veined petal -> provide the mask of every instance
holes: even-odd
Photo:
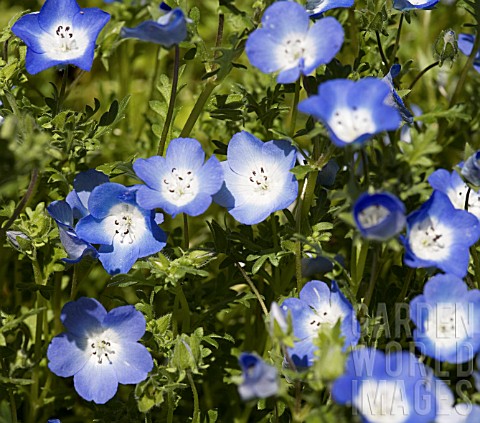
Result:
[[[166,164],[166,158],[158,156],[154,156],[147,159],[138,159],[133,163],[133,168],[138,177],[146,183],[151,190],[162,191],[162,182],[164,175],[171,171]],[[145,208],[150,208],[152,207],[141,205]],[[142,204],[141,199],[138,204]],[[138,189],[140,193],[142,188]]]
[[[63,333],[53,338],[47,349],[47,357],[49,361],[48,366],[50,370],[58,376],[63,377],[70,377],[77,373],[86,363],[90,357],[87,351],[87,339],[85,338],[76,337],[68,333]]]
[[[39,12],[33,12],[35,13],[30,13],[19,18],[12,27],[12,32],[17,36],[22,39],[27,46],[34,52],[38,54],[44,53],[43,47],[40,41],[40,36],[44,31],[40,26],[38,22]]]
[[[115,224],[114,226],[115,216],[110,216],[104,219],[95,219],[91,214],[79,220],[75,229],[79,238],[93,244],[111,245],[115,234]]]
[[[46,0],[40,11],[39,18],[39,23],[45,32],[52,32],[57,25],[61,22],[67,25],[71,25],[75,15],[81,11],[80,7],[75,0]]]
[[[170,169],[174,168],[179,169],[188,169],[195,173],[203,166],[205,159],[205,154],[200,143],[196,139],[190,138],[178,138],[171,141],[168,147],[166,155],[166,167]]]
[[[111,275],[119,274],[128,272],[139,257],[139,244],[135,243],[129,244],[114,240],[113,245],[101,245],[99,249],[99,258],[105,270]]]
[[[142,313],[136,310],[134,306],[129,305],[117,307],[108,312],[103,321],[103,327],[112,329],[117,333],[122,340],[133,342],[137,341],[144,335],[146,326],[145,319]]]
[[[228,145],[227,155],[229,167],[237,174],[245,176],[250,175],[252,168],[260,168],[260,159],[262,155],[263,142],[251,134],[245,131],[241,131],[233,136]]]
[[[148,351],[146,347],[136,342],[123,342],[121,346],[117,351],[113,360],[113,365],[118,382],[124,384],[134,384],[145,380],[148,374],[153,368],[153,360],[151,355]]]
[[[115,395],[118,388],[118,381],[114,366],[110,364],[100,363],[93,355],[81,370],[74,375],[74,385],[75,389],[80,396],[86,400],[95,402],[97,404],[103,404],[110,400]]]
[[[80,299],[65,304],[62,310],[60,318],[66,329],[75,336],[80,338],[88,336],[89,333],[99,330],[102,322],[107,313],[102,304],[95,299],[91,298],[81,297]]]

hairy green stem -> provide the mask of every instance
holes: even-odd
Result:
[[[270,219],[272,230],[273,242],[274,250],[276,253],[279,249],[279,244],[278,239],[277,226],[275,217],[275,213],[270,214]],[[279,284],[280,286],[279,270],[277,267],[272,265],[273,277],[275,284],[275,286],[278,290]]]
[[[157,152],[157,155],[163,156],[166,140],[169,133],[172,121],[175,103],[177,91],[179,72],[179,62],[180,50],[178,44],[175,44],[174,49],[174,69],[172,81],[171,91],[167,113],[159,144]]]
[[[376,32],[375,30],[377,44],[382,61],[382,62],[384,66],[385,73],[388,72],[388,61],[386,57],[381,43],[380,34],[378,30]]]
[[[181,306],[182,312],[182,333],[186,333],[190,332],[190,318],[191,312],[181,284],[180,282],[177,282],[176,289],[176,296]]]
[[[377,279],[380,272],[380,269],[378,265],[379,259],[379,249],[382,246],[376,245],[373,249],[373,256],[371,270],[369,285],[367,291],[365,295],[364,302],[368,308],[370,303],[374,290]]]
[[[399,295],[397,299],[397,302],[403,302],[407,296],[408,290],[410,286],[412,280],[415,273],[415,269],[414,268],[410,268],[407,273],[405,282]]]
[[[200,423],[200,416],[199,399],[197,390],[190,370],[188,370],[187,373],[187,377],[192,391],[194,403],[194,408],[192,420],[192,423]]]

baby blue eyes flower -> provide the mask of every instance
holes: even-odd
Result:
[[[409,0],[411,1],[405,0],[394,0],[393,5],[394,8],[401,11],[406,11],[418,9],[425,9],[423,10],[432,9],[440,0]]]
[[[354,6],[354,0],[307,0],[306,7],[307,12],[310,14],[310,18],[319,18],[325,12],[332,9],[337,8],[348,8]]]
[[[339,51],[343,43],[344,33],[342,26],[336,19],[329,17],[322,19],[309,28],[309,15],[303,7],[297,3],[285,1],[279,1],[267,8],[262,18],[262,28],[255,30],[248,38],[245,49],[251,64],[264,73],[278,72],[277,83],[293,83],[299,78],[300,74],[308,75],[320,65],[329,63]]]
[[[223,182],[223,171],[220,162],[213,156],[205,164],[205,154],[200,144],[197,140],[189,138],[179,138],[171,141],[167,150],[166,157],[155,156],[147,159],[137,159],[133,166],[135,173],[148,185],[139,187],[137,194],[137,201],[140,206],[147,209],[161,208],[167,213],[174,216],[182,212],[192,216],[200,215],[210,206],[213,195],[219,191]]]
[[[401,231],[405,225],[406,221],[405,212],[406,212],[404,204],[395,196],[389,193],[378,193],[372,194],[364,193],[359,197],[354,206],[353,213],[355,222],[361,234],[364,238],[382,241],[393,237]]]
[[[242,369],[243,375],[243,382],[238,387],[239,394],[243,401],[259,398],[266,398],[276,394],[279,387],[277,374],[277,370],[272,366],[267,364],[257,355],[253,353],[245,353],[240,354],[239,363]]]
[[[312,280],[305,285],[300,292],[300,298],[289,298],[284,301],[281,307],[286,315],[291,314],[294,335],[298,340],[292,348],[288,348],[288,352],[296,366],[307,367],[313,365],[314,353],[317,348],[314,343],[320,329],[333,327],[339,319],[341,323],[341,333],[345,340],[344,350],[357,344],[360,336],[360,327],[352,306],[340,290],[336,282],[332,281],[331,289],[326,283],[316,280]]]
[[[99,34],[110,18],[109,14],[97,8],[89,8],[81,9],[75,0],[46,0],[40,11],[22,16],[12,27],[13,33],[22,39],[27,46],[26,63],[26,69],[31,75],[56,65],[74,65],[89,72],[93,63],[95,43]]]
[[[400,113],[403,120],[409,124],[413,124],[413,116],[411,112],[407,109],[402,99],[398,94],[394,87],[393,81],[399,74],[401,70],[401,66],[398,64],[394,64],[390,69],[386,76],[382,79],[390,86],[390,94],[391,95],[387,96],[386,103],[393,106],[397,108]]]
[[[121,38],[134,38],[149,42],[156,43],[168,48],[183,41],[187,36],[187,19],[182,10],[178,8],[172,9],[163,2],[159,7],[164,13],[160,18],[155,21],[151,20],[145,21],[133,28],[122,27],[121,34]]]
[[[339,147],[355,144],[360,144],[371,138],[376,134],[385,131],[397,130],[401,122],[401,117],[396,107],[385,103],[391,94],[389,85],[383,81],[372,77],[368,77],[357,81],[342,79],[331,80],[321,84],[318,88],[318,95],[314,95],[299,103],[298,109],[302,112],[308,114],[318,119],[325,125],[334,144]]]
[[[370,348],[363,348],[351,352],[347,360],[345,374],[334,381],[332,388],[332,396],[335,402],[344,405],[351,405],[362,417],[362,421],[366,423],[428,423],[436,421],[437,403],[434,388],[426,383],[427,371],[414,355],[408,352],[397,352],[386,355],[381,351]]]
[[[455,171],[449,172],[444,169],[438,169],[428,177],[428,181],[433,189],[440,191],[447,195],[453,206],[457,209],[464,210],[467,206],[467,211],[480,219],[480,193],[469,189],[468,185],[463,181],[459,174]]]
[[[475,185],[480,186],[480,150],[469,157],[465,162],[462,167],[461,172],[464,177],[470,182]]]
[[[229,213],[240,223],[251,225],[261,222],[274,212],[288,207],[296,200],[298,189],[298,182],[290,171],[294,167],[296,159],[296,150],[288,141],[282,140],[269,141],[264,143],[248,132],[243,131],[234,135],[228,144],[227,155],[227,160],[221,163],[224,173],[224,183],[221,189],[214,197],[215,202],[228,209]]]
[[[93,401],[98,404],[103,404],[110,400],[115,394],[119,384],[135,384],[145,380],[148,374],[153,369],[153,361],[151,355],[145,347],[137,342],[144,335],[146,325],[144,316],[132,306],[128,305],[115,308],[108,312],[96,299],[83,297],[76,301],[70,302],[63,307],[61,314],[61,320],[67,331],[53,338],[47,350],[48,366],[52,372],[61,377],[74,377],[74,387],[78,394],[87,401]]]
[[[458,37],[457,44],[459,49],[464,55],[469,56],[471,53],[474,45],[475,39],[474,35],[461,33]],[[480,49],[476,54],[474,59],[473,66],[476,71],[480,73]]]
[[[99,253],[99,259],[106,271],[110,274],[127,273],[138,258],[145,257],[159,252],[166,245],[166,235],[157,225],[154,212],[143,208],[138,205],[136,198],[138,186],[128,187],[115,183],[105,183],[95,188],[89,197],[88,206],[90,214],[80,219],[76,226],[77,235],[82,239],[92,244],[100,244]]]
[[[446,273],[450,273],[459,277],[464,277],[467,273],[469,258],[469,247],[475,243],[480,237],[480,225],[478,219],[473,215],[463,210],[456,210],[445,193],[435,190],[430,199],[422,205],[420,209],[410,214],[407,218],[407,234],[404,240],[405,250],[404,263],[411,267],[437,267]]]
[[[416,345],[423,354],[434,358],[439,361],[444,361],[452,363],[463,363],[471,360],[480,349],[480,332],[478,325],[480,318],[480,293],[477,289],[469,290],[466,284],[459,278],[453,275],[436,275],[426,283],[423,294],[416,297],[410,302],[410,318],[416,325],[413,335]]]

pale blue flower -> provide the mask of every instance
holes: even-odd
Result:
[[[468,181],[477,186],[480,186],[480,149],[473,154],[469,157],[467,159],[464,163],[461,169],[461,173],[465,178]]]
[[[119,384],[136,384],[144,380],[153,367],[153,361],[151,355],[145,347],[137,342],[145,332],[146,324],[144,316],[131,305],[114,308],[109,313],[96,299],[83,297],[78,300],[66,303],[62,310],[60,318],[67,331],[53,338],[47,350],[48,366],[52,372],[61,377],[74,377],[74,387],[78,394],[87,401],[93,401],[98,404],[103,404],[110,400],[115,394]]]
[[[410,318],[416,325],[413,336],[417,348],[424,354],[442,362],[463,363],[471,360],[480,349],[480,329],[478,325],[480,318],[480,291],[476,289],[469,290],[466,284],[459,278],[451,274],[443,275],[434,276],[425,284],[423,294],[416,297],[410,302]]]
[[[390,86],[390,95],[386,99],[386,103],[393,106],[397,108],[401,115],[403,120],[409,124],[413,124],[413,116],[411,112],[407,109],[402,99],[398,94],[394,86],[393,81],[399,74],[401,70],[401,65],[395,63],[390,69],[386,76],[382,79]]]
[[[460,33],[458,37],[457,44],[460,51],[466,56],[470,56],[475,42],[475,37],[471,34]],[[480,72],[480,50],[478,50],[475,56],[473,64],[474,69],[478,72]]]
[[[336,19],[329,17],[322,19],[310,27],[309,22],[309,16],[304,7],[296,3],[287,1],[278,1],[267,8],[262,18],[262,27],[252,32],[247,40],[245,51],[252,65],[264,73],[278,72],[277,83],[291,83],[296,81],[301,74],[307,75],[316,69],[319,65],[329,63],[339,51],[343,43],[344,33],[342,26]]]
[[[339,8],[348,8],[354,6],[354,0],[307,0],[306,7],[307,12],[309,13],[311,18],[315,19],[316,18],[320,18],[323,14],[325,12],[332,9]]]
[[[257,354],[244,352],[239,356],[239,363],[242,369],[243,379],[242,383],[238,387],[238,392],[243,401],[260,398],[266,398],[276,394],[279,387],[277,371],[274,367],[265,363]]]
[[[250,225],[258,223],[266,219],[271,213],[288,207],[295,201],[298,191],[298,182],[290,171],[294,167],[296,158],[296,151],[289,141],[281,140],[269,141],[264,143],[248,132],[243,131],[234,135],[228,144],[227,155],[227,161],[221,162],[224,173],[224,183],[221,189],[214,197],[214,201],[226,208],[233,217],[241,223]]]
[[[166,152],[166,157],[155,156],[147,159],[139,159],[135,161],[133,168],[135,172],[147,185],[138,187],[137,200],[140,206],[147,209],[161,208],[167,213],[174,216],[180,213],[196,216],[205,212],[212,202],[212,196],[219,191],[223,183],[223,172],[222,167],[216,157],[212,157],[205,163],[205,154],[200,144],[197,140],[189,138],[178,138],[171,141]]]
[[[407,11],[411,10],[420,9],[426,10],[431,9],[440,1],[438,0],[394,0],[393,5],[394,8],[401,11]]]
[[[12,27],[12,32],[23,40],[27,46],[26,63],[26,69],[31,75],[56,65],[74,65],[88,72],[93,64],[95,44],[97,37],[110,18],[109,14],[97,8],[89,8],[81,9],[75,0],[46,0],[40,11],[22,16]]]
[[[401,117],[396,107],[386,104],[391,93],[389,85],[383,81],[372,77],[368,77],[357,81],[342,79],[331,80],[323,83],[318,87],[318,95],[313,95],[299,103],[298,111],[309,114],[318,119],[325,125],[333,143],[339,147],[350,145],[360,144],[371,138],[376,134],[385,131],[397,130],[401,122]]]

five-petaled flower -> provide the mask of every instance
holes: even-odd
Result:
[[[139,206],[136,200],[136,193],[139,186],[127,187],[120,184],[108,182],[97,187],[92,192],[88,201],[88,207],[90,214],[80,219],[75,228],[78,236],[82,239],[92,244],[100,244],[99,251],[99,259],[106,271],[110,274],[127,273],[138,258],[142,258],[157,253],[166,245],[166,235],[158,226],[155,220],[155,213]]]
[[[168,48],[183,41],[187,36],[187,19],[182,10],[178,8],[172,9],[163,2],[160,5],[160,10],[164,13],[156,21],[150,20],[145,21],[133,28],[122,27],[121,34],[121,38],[133,38],[162,45]]]
[[[357,200],[354,205],[353,214],[355,222],[360,232],[364,238],[382,241],[390,238],[396,235],[404,228],[406,220],[405,213],[405,205],[396,197],[388,192],[371,194],[367,193],[362,194]]]
[[[135,384],[144,380],[153,367],[153,361],[151,355],[145,347],[137,342],[145,332],[146,325],[144,316],[131,305],[117,307],[108,312],[96,299],[83,297],[78,300],[67,303],[63,308],[61,314],[61,320],[67,331],[53,338],[47,350],[48,365],[51,371],[61,377],[74,377],[74,385],[77,392],[82,398],[100,404],[104,404],[114,396],[119,384]]]
[[[400,114],[395,106],[386,103],[391,95],[391,90],[387,82],[371,77],[367,77],[357,81],[342,79],[331,80],[323,83],[318,87],[318,95],[314,95],[300,102],[298,107],[299,111],[309,114],[318,119],[326,126],[332,141],[336,146],[341,147],[354,144],[359,144],[369,139],[379,132],[395,130],[399,127],[401,120]]]
[[[480,320],[480,290],[469,290],[466,284],[459,278],[451,274],[444,275],[440,274],[432,277],[425,285],[423,294],[416,297],[410,302],[410,318],[416,325],[413,335],[416,345],[423,354],[434,358],[439,361],[446,361],[452,363],[463,363],[471,360],[480,349],[480,330],[477,325]]]
[[[277,372],[276,368],[265,363],[257,354],[244,352],[239,356],[239,363],[242,369],[243,375],[243,381],[238,387],[238,391],[241,398],[245,401],[258,398],[266,398],[276,394],[279,387]]]
[[[334,280],[330,288],[323,281],[313,280],[304,285],[300,293],[300,298],[286,298],[281,307],[286,315],[291,314],[294,335],[298,340],[292,348],[288,348],[289,355],[296,366],[307,367],[313,365],[314,353],[317,348],[314,343],[320,329],[333,327],[340,319],[341,333],[345,339],[344,350],[357,344],[360,336],[360,327],[351,303],[345,297]]]
[[[440,1],[438,0],[394,0],[393,5],[394,8],[401,11],[407,11],[411,10],[420,9],[426,10],[431,9]]]
[[[22,16],[12,27],[12,31],[27,44],[26,69],[31,74],[35,74],[50,67],[57,65],[74,65],[89,72],[93,63],[95,43],[99,34],[110,18],[109,14],[97,8],[89,8],[81,9],[75,0],[46,0],[40,11]]]
[[[289,141],[281,140],[268,141],[264,143],[248,132],[243,131],[234,135],[228,144],[227,155],[227,161],[221,162],[224,173],[224,183],[221,189],[214,197],[214,201],[227,208],[230,214],[239,222],[245,224],[256,224],[266,219],[272,212],[286,208],[294,202],[297,196],[298,188],[298,182],[290,171],[294,166],[296,158],[296,151]]]
[[[404,263],[411,267],[436,267],[447,273],[451,273],[459,277],[464,277],[467,273],[469,261],[469,247],[474,244],[480,238],[480,223],[475,216],[463,210],[456,209],[452,204],[446,194],[439,191],[434,191],[430,199],[422,205],[420,209],[410,214],[407,218],[407,234],[404,240],[405,250]]]
[[[245,50],[250,62],[264,73],[280,72],[277,78],[278,83],[293,83],[299,78],[300,74],[307,75],[316,69],[319,65],[329,63],[339,51],[343,43],[344,33],[342,26],[336,19],[329,17],[322,19],[309,28],[309,16],[304,7],[294,2],[280,1],[273,4],[266,10],[262,18],[262,28],[256,29],[249,37],[246,44]]]
[[[212,157],[205,163],[205,154],[200,144],[197,140],[189,138],[178,138],[171,141],[167,150],[166,157],[155,156],[147,159],[137,159],[133,166],[135,173],[148,185],[139,187],[137,194],[137,201],[140,206],[147,209],[161,208],[167,213],[174,216],[182,212],[192,216],[200,215],[208,208],[212,200],[212,196],[220,190],[223,182],[223,172],[221,164],[216,157]]]

